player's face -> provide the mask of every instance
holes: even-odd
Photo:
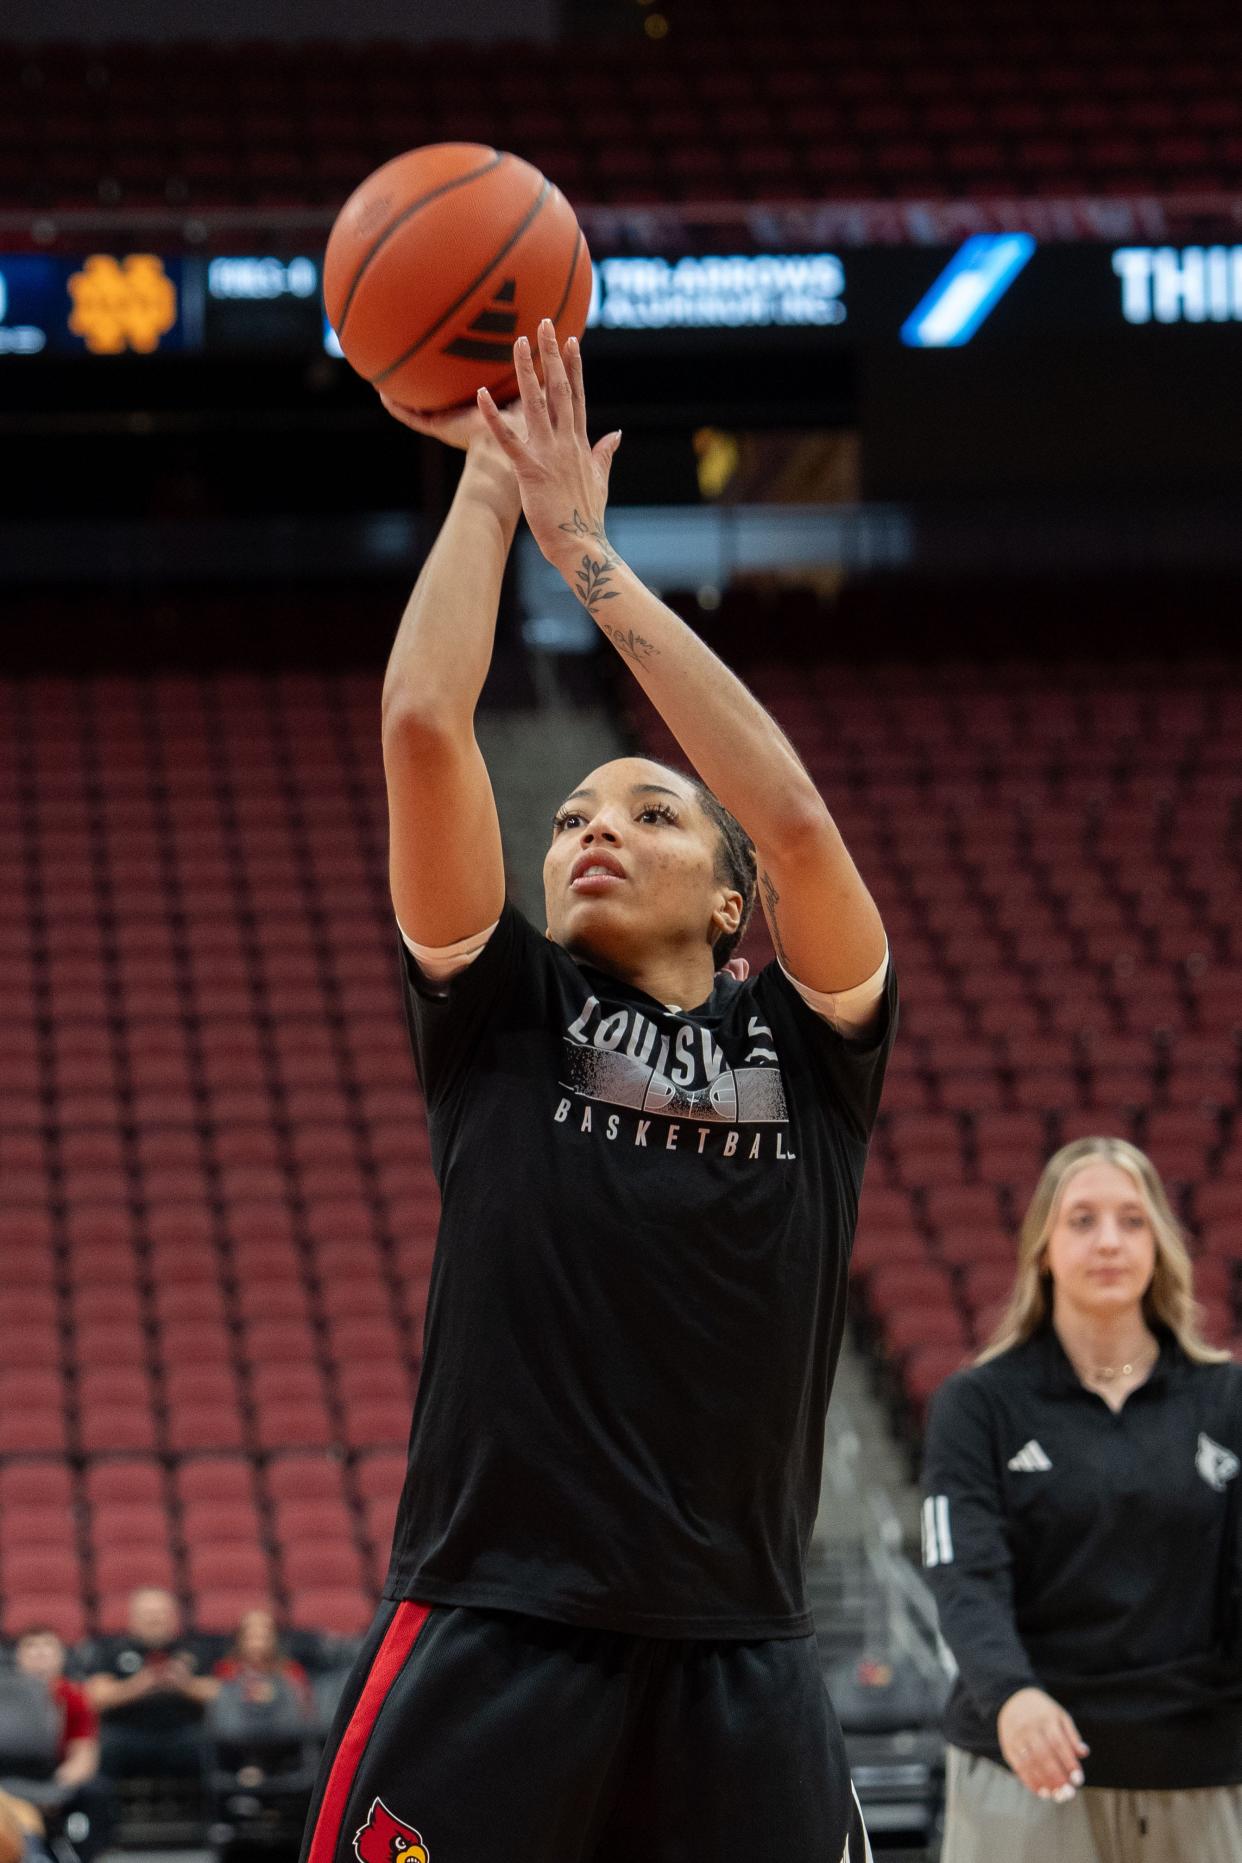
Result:
[[[718,828],[704,813],[694,790],[681,776],[643,758],[621,758],[595,769],[558,809],[544,871],[548,932],[555,942],[589,961],[626,970],[643,953],[709,949],[721,932],[735,924],[741,897],[718,878]]]
[[[1134,1177],[1116,1165],[1100,1159],[1075,1170],[1063,1188],[1047,1247],[1047,1261],[1059,1298],[1103,1317],[1140,1304],[1155,1267],[1156,1241],[1145,1201]]]

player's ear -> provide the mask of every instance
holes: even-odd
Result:
[[[717,927],[717,936],[736,932],[740,923],[744,902],[742,895],[733,888],[721,890],[713,916],[713,920]]]

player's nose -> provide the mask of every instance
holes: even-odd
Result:
[[[620,840],[620,825],[611,811],[602,808],[581,830],[579,839],[581,847],[589,847],[600,839],[615,844]]]

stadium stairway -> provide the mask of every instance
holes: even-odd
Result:
[[[900,1525],[905,1549],[916,1557],[919,1540],[919,1489],[914,1481],[908,1449],[893,1432],[891,1417],[876,1389],[874,1362],[846,1331],[829,1411],[835,1433],[849,1432],[857,1444],[856,1465],[867,1472],[867,1485],[882,1490]],[[832,1479],[832,1469],[826,1466],[814,1536],[815,1550],[828,1556],[842,1548],[856,1546],[865,1535],[860,1498]],[[857,1289],[851,1292],[851,1308],[858,1308]]]

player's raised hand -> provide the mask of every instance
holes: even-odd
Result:
[[[437,440],[455,449],[469,451],[479,448],[500,451],[479,407],[474,404],[453,408],[437,413],[418,412],[397,402],[381,390],[376,390],[383,405],[392,417],[415,432]]]
[[[528,525],[545,557],[567,576],[577,572],[585,542],[607,552],[604,524],[611,464],[622,435],[611,432],[592,447],[588,435],[580,348],[575,338],[568,341],[562,355],[551,319],[544,319],[537,332],[543,376],[541,386],[528,340],[520,338],[513,349],[525,434],[514,419],[503,414],[486,389],[479,390],[478,406],[497,444],[504,450],[516,473]]]

